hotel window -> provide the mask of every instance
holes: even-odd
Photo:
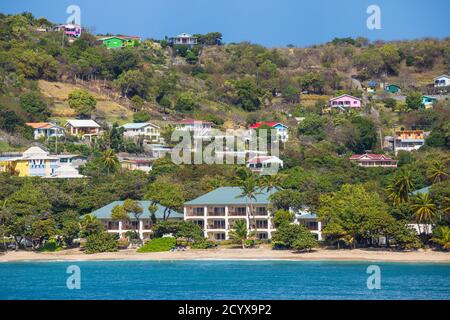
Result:
[[[214,236],[215,240],[225,240],[225,233],[216,233]]]
[[[204,208],[202,207],[196,207],[198,208],[193,208],[193,214],[198,215],[204,215]]]
[[[256,207],[256,214],[259,215],[266,215],[267,213],[267,209],[264,207]]]
[[[217,207],[215,208],[214,209],[214,214],[217,215],[225,215],[225,208],[223,207]]]
[[[267,229],[268,227],[268,221],[266,220],[256,220],[256,227],[260,229]]]
[[[240,215],[246,215],[246,208],[244,207],[238,207],[235,209],[237,214]]]

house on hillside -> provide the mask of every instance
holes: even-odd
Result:
[[[372,80],[368,81],[366,92],[367,91],[369,93],[375,93],[377,88],[379,85],[379,83],[378,82],[374,80]]]
[[[403,130],[395,132],[395,144],[393,137],[386,137],[386,140],[389,144],[389,149],[395,151],[395,155],[400,151],[405,151],[409,152],[419,150],[425,143],[425,132],[422,130]]]
[[[362,105],[362,100],[356,97],[346,94],[340,96],[333,98],[332,97],[329,101],[329,108],[333,110],[333,109],[337,109],[343,111],[347,111],[353,109],[360,109]]]
[[[160,127],[154,124],[150,123],[128,123],[121,126],[124,130],[124,136],[131,138],[140,138],[140,137],[144,138],[145,142],[150,143],[157,143],[161,142],[161,138]]]
[[[108,233],[118,234],[122,239],[128,231],[134,231],[138,230],[139,235],[142,240],[151,238],[152,230],[152,216],[149,210],[149,208],[152,203],[151,201],[137,201],[143,210],[142,214],[140,217],[139,222],[133,219],[133,215],[130,215],[130,221],[117,221],[112,218],[112,210],[119,205],[123,205],[124,201],[115,201],[91,213],[91,215],[100,220],[104,225]],[[155,213],[156,221],[171,220],[183,220],[183,214],[172,210],[169,211],[167,208],[157,204],[157,210]]]
[[[139,46],[141,41],[140,37],[136,36],[107,36],[109,37],[104,37],[97,39],[107,47],[105,48],[112,49],[130,47],[135,47]]]
[[[169,43],[172,45],[185,45],[190,47],[194,46],[198,44],[198,38],[190,34],[186,33],[182,33],[178,35],[169,39]]]
[[[36,140],[42,137],[50,138],[53,137],[60,137],[64,135],[64,128],[60,127],[53,123],[49,122],[29,122],[25,124],[33,129],[34,139]]]
[[[0,154],[0,172],[9,172],[17,175],[20,177],[64,178],[82,178],[83,176],[79,175],[77,169],[69,163],[62,162],[63,157],[59,155],[51,155],[46,151],[38,147],[31,147],[22,153],[6,154]]]
[[[261,127],[266,126],[276,130],[276,133],[278,138],[281,142],[285,143],[287,142],[289,138],[288,127],[285,125],[279,122],[258,122],[254,124],[252,124],[249,128],[250,130],[248,135],[250,136],[253,135],[254,131],[261,128]],[[268,135],[270,134],[269,132]]]
[[[277,157],[275,156],[257,156],[248,160],[247,165],[248,168],[253,172],[264,174],[276,173],[279,169],[283,167],[283,161]]]
[[[61,24],[53,27],[53,31],[62,31],[64,34],[65,35],[71,38],[78,38],[81,36],[82,28],[80,25],[74,24]]]
[[[369,154],[365,153],[367,154],[356,154],[351,156],[349,160],[355,163],[359,166],[364,167],[375,167],[392,168],[396,168],[397,166],[397,161],[385,155],[381,154]]]
[[[124,158],[119,158],[119,161],[123,169],[134,171],[142,171],[148,173],[152,170],[152,167],[153,159],[144,158],[140,157],[122,157]]]
[[[428,109],[428,108],[432,108],[434,104],[438,101],[437,99],[429,96],[425,96],[425,94],[422,98],[422,103],[424,107]]]
[[[185,131],[194,132],[194,135],[199,136],[207,136],[210,132],[212,128],[213,124],[212,122],[199,120],[189,119],[185,119],[178,121],[174,122],[175,128],[175,130],[181,130]]]
[[[445,87],[450,86],[450,76],[446,75],[442,75],[433,79],[434,81],[434,87],[437,88]]]
[[[101,126],[93,120],[67,120],[67,121],[64,127],[68,133],[74,136],[78,136],[84,139],[86,138],[90,140],[93,138],[98,137],[101,133]]]
[[[229,239],[229,232],[233,227],[236,220],[246,220],[248,230],[256,231],[256,237],[259,239],[270,239],[275,230],[271,220],[271,215],[269,211],[269,196],[277,191],[274,190],[268,191],[263,189],[256,195],[256,199],[249,199],[241,196],[242,190],[238,187],[221,187],[210,192],[193,200],[186,202],[184,206],[184,219],[188,221],[193,221],[203,228],[205,237],[214,240],[220,241]],[[250,209],[249,202],[252,201],[253,213],[249,215]]]
[[[401,92],[401,90],[400,86],[394,84],[390,84],[385,87],[385,91],[393,94],[396,94]]]

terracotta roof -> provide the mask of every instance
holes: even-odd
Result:
[[[30,122],[25,124],[35,129],[48,129],[54,127],[55,125],[51,123],[47,122]]]

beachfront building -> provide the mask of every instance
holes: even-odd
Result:
[[[192,132],[194,133],[194,136],[208,136],[212,128],[213,124],[212,122],[199,120],[189,119],[182,119],[184,120],[177,121],[174,123],[175,127],[175,130],[180,130]]]
[[[151,238],[152,230],[152,217],[149,208],[152,203],[151,201],[137,201],[143,210],[143,212],[138,221],[134,220],[133,214],[130,214],[130,221],[119,221],[112,219],[112,210],[119,205],[123,205],[124,201],[115,201],[91,213],[91,215],[100,220],[104,225],[107,231],[108,232],[118,234],[120,238],[123,238],[127,232],[138,230],[139,235],[142,240]],[[156,221],[169,220],[183,220],[183,214],[171,210],[170,213],[167,208],[157,204],[157,210],[155,213]]]
[[[78,136],[84,139],[86,138],[90,140],[94,137],[100,136],[101,130],[101,126],[93,120],[68,120],[64,126],[67,132],[74,136]]]
[[[241,196],[242,192],[241,188],[237,187],[222,187],[210,192],[193,200],[186,202],[184,206],[184,219],[188,221],[193,221],[202,227],[204,231],[204,236],[212,240],[220,241],[229,239],[229,231],[233,229],[234,223],[238,220],[246,220],[248,231],[256,231],[256,237],[262,240],[271,239],[272,234],[275,230],[271,220],[271,215],[269,211],[269,196],[276,191],[260,190],[255,199],[250,199]],[[250,204],[251,202],[252,212],[250,212]]]
[[[248,135],[251,136],[254,134],[255,130],[259,129],[262,127],[269,127],[276,130],[276,133],[278,138],[281,142],[285,143],[287,142],[289,138],[288,127],[285,125],[279,122],[258,122],[254,124],[253,124],[249,127],[249,131]],[[268,131],[268,135],[270,134]]]
[[[389,93],[396,94],[401,92],[401,90],[400,86],[399,86],[395,84],[390,84],[385,87],[385,91]]]
[[[29,122],[25,124],[33,129],[34,140],[35,139],[36,140],[43,137],[49,138],[54,137],[60,137],[64,135],[64,128],[60,127],[53,123],[49,122]]]
[[[356,97],[346,94],[340,96],[333,98],[332,97],[329,101],[329,107],[331,110],[335,109],[337,110],[346,111],[354,109],[360,109],[362,105],[362,100]]]
[[[16,175],[20,177],[31,177],[54,178],[80,178],[84,176],[78,175],[78,170],[68,162],[66,157],[61,155],[51,155],[46,151],[38,147],[32,147],[21,153],[6,153],[0,154],[0,172],[8,172]]]
[[[283,161],[279,158],[275,156],[256,156],[248,160],[247,165],[247,166],[252,172],[264,174],[275,173],[280,169],[283,167]]]
[[[434,87],[436,88],[440,88],[450,86],[450,76],[446,75],[442,75],[433,79],[434,81]]]
[[[385,155],[381,154],[371,154],[365,153],[367,154],[360,154],[352,155],[349,160],[353,162],[362,167],[375,167],[392,168],[396,168],[397,166],[397,161]]]
[[[294,222],[295,224],[299,224],[305,226],[310,232],[316,236],[317,240],[321,241],[323,239],[322,236],[322,222],[318,220],[318,218],[317,214],[313,213],[312,213],[308,210],[300,210],[295,214],[295,218]]]
[[[143,138],[146,143],[157,143],[161,142],[161,138],[160,127],[154,124],[150,123],[128,123],[121,126],[124,130],[124,137],[135,138]]]
[[[386,137],[386,139],[390,145],[390,149],[395,151],[395,155],[400,151],[405,151],[409,152],[419,150],[425,143],[425,134],[423,130],[403,130],[399,131],[396,131],[395,136],[395,145],[393,137]]]
[[[198,44],[198,38],[190,34],[186,33],[182,33],[178,35],[169,39],[169,43],[172,45],[185,45],[190,47],[194,46]]]
[[[136,36],[110,36],[106,37],[102,37],[97,40],[102,43],[107,49],[113,49],[129,47],[136,47],[140,45],[140,41],[141,41],[140,37]]]

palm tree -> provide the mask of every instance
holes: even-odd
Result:
[[[420,193],[414,199],[414,201],[411,207],[413,209],[415,218],[418,225],[419,231],[420,234],[420,224],[424,222],[427,223],[431,223],[436,213],[436,205],[432,201],[428,194]]]
[[[450,228],[446,226],[442,226],[437,229],[436,229],[434,233],[435,235],[431,240],[439,245],[445,250],[450,250]]]
[[[248,239],[250,235],[247,229],[247,222],[242,219],[235,221],[234,228],[229,232],[229,236],[231,239],[239,241],[241,243],[243,250],[245,247],[245,240],[247,240]]]
[[[115,168],[119,163],[119,161],[117,157],[112,149],[108,149],[102,153],[102,162],[107,169],[108,175],[109,177],[110,171],[110,170]]]
[[[414,187],[414,185],[411,171],[407,170],[402,170],[397,174],[387,188],[387,190],[389,197],[393,202],[396,205],[407,202],[410,194]]]
[[[261,179],[261,188],[264,188],[268,190],[266,191],[270,191],[274,189],[278,191],[279,190],[283,189],[282,187],[284,180],[286,177],[286,175],[278,174],[274,175],[270,175],[262,176]]]
[[[253,217],[253,221],[255,232],[256,233],[257,226],[256,225],[256,219],[253,210],[253,206],[252,202],[256,200],[256,196],[261,193],[260,190],[260,180],[253,175],[250,171],[246,169],[239,169],[236,173],[236,177],[235,179],[240,188],[242,192],[239,196],[241,198],[246,198],[246,207],[250,209],[247,212],[247,218],[250,222],[250,217]]]
[[[449,176],[448,171],[448,166],[443,162],[439,160],[435,160],[429,169],[428,172],[428,178],[432,180],[435,184],[444,180]]]

